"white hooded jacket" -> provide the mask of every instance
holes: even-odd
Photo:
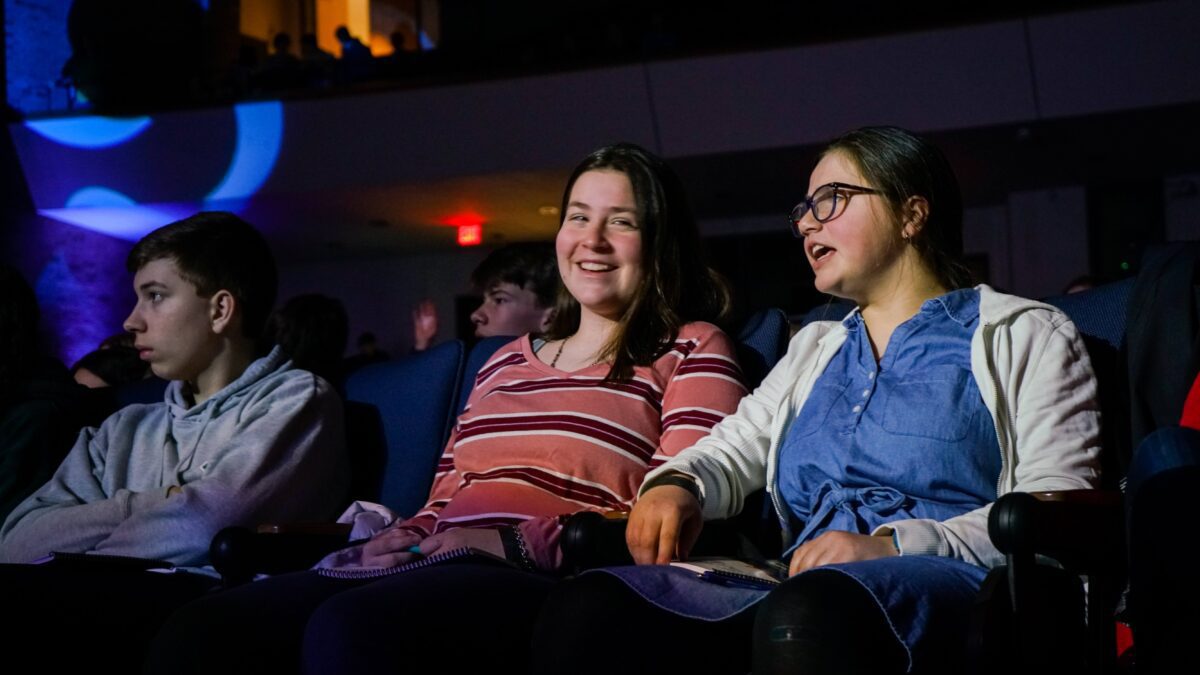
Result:
[[[1017,491],[1032,492],[1094,488],[1099,478],[1100,425],[1096,383],[1087,351],[1073,323],[1055,307],[1002,293],[980,285],[980,322],[971,342],[971,369],[995,426],[1003,460],[996,495]],[[777,491],[778,452],[814,384],[847,337],[841,322],[825,321],[806,326],[791,341],[788,352],[753,393],[742,400],[736,412],[719,423],[708,436],[647,475],[643,486],[667,471],[691,475],[700,484],[704,519],[726,518],[740,512],[745,496],[765,485],[781,521],[785,545],[792,543],[787,507]],[[877,528],[873,534],[887,535],[894,532],[902,555],[940,555],[991,568],[1004,561],[986,533],[990,505],[941,522],[925,519],[899,520]]]

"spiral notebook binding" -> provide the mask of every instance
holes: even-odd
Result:
[[[770,588],[779,585],[780,581],[747,574],[740,573],[721,570],[709,570],[705,572],[697,575],[701,578],[714,579],[719,579],[741,583],[757,587]]]
[[[460,547],[443,552],[437,553],[418,560],[400,565],[378,568],[322,568],[317,570],[318,574],[325,577],[340,579],[361,579],[378,578],[420,569],[467,556],[474,555],[478,552],[469,547]]]

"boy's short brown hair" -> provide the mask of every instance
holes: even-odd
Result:
[[[535,294],[538,306],[542,308],[553,307],[557,296],[560,280],[554,245],[550,243],[534,242],[522,242],[508,245],[493,251],[476,267],[471,276],[471,283],[481,292],[485,294],[495,285],[501,283],[511,283],[519,288],[528,289]]]
[[[174,261],[182,277],[194,285],[200,297],[210,297],[220,290],[227,290],[236,298],[242,308],[242,326],[245,337],[257,339],[261,334],[276,298],[278,277],[275,261],[267,242],[255,228],[234,214],[226,212],[201,212],[188,218],[160,227],[144,237],[136,244],[127,257],[126,267],[132,274],[154,260],[169,259]]]

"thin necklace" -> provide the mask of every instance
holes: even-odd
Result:
[[[558,361],[562,353],[564,348],[567,341],[572,336],[566,336],[562,341],[555,355],[550,363],[550,368],[555,368]]]
[[[555,355],[549,364],[551,368],[555,368],[558,361],[562,353],[566,343],[574,334],[572,334],[563,339]],[[602,362],[600,359],[595,359],[588,367],[597,365]]]

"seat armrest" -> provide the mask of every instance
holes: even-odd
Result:
[[[597,567],[627,565],[635,564],[626,545],[625,533],[629,514],[622,512],[601,513],[595,512],[579,512],[571,516],[564,525],[560,541],[566,566],[576,572]],[[721,556],[745,558],[762,558],[761,554],[746,537],[742,536],[731,520],[706,521],[689,555],[693,556]]]
[[[340,537],[347,541],[353,526],[348,523],[326,522],[309,523],[260,524],[255,531],[259,534],[291,534],[329,536]]]
[[[1124,563],[1124,507],[1121,493],[1109,490],[1071,490],[1067,491],[1032,493],[1009,493],[996,501],[989,515],[989,534],[995,546],[1005,555],[1028,556],[1039,555],[1052,558],[1067,568],[1084,575],[1122,573]]]
[[[265,526],[269,531],[255,531],[242,527],[228,527],[217,533],[210,546],[210,559],[214,567],[221,575],[226,585],[232,586],[249,581],[259,574],[277,574],[306,569],[331,552],[349,545],[350,525],[332,523]]]
[[[628,521],[628,514],[623,512],[603,513],[587,511],[573,514],[564,525],[560,540],[566,566],[576,572],[597,567],[627,565],[635,564],[625,542],[625,532]]]
[[[1037,665],[1049,672],[1062,669],[1044,668],[1057,655],[1070,654],[1077,658],[1081,652],[1091,672],[1111,672],[1105,664],[1112,664],[1115,651],[1115,625],[1113,618],[1126,570],[1124,509],[1122,493],[1109,490],[1075,490],[1043,493],[1009,493],[995,502],[989,515],[988,529],[992,542],[1006,557],[1006,565],[992,572],[1004,575],[1007,583],[1007,606],[1013,617],[1009,630],[1018,662]],[[1087,602],[1054,602],[1045,581],[1047,567],[1037,563],[1035,556],[1052,557],[1070,574],[1088,576]],[[1060,635],[1065,626],[1070,634],[1086,634],[1086,638],[1063,639]]]

